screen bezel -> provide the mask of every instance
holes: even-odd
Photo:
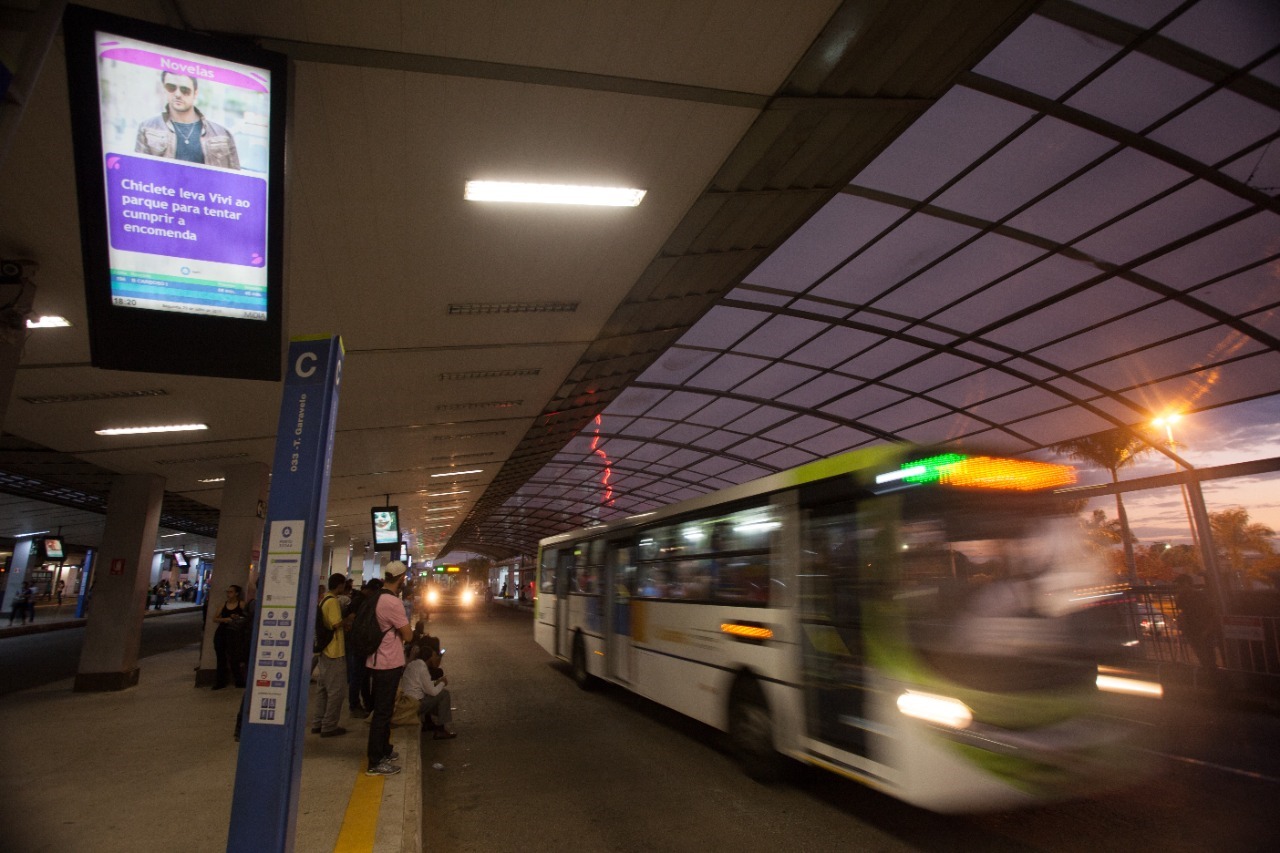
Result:
[[[288,57],[244,42],[204,36],[69,4],[63,16],[86,298],[91,364],[106,369],[279,381],[285,353],[283,337],[283,229],[285,140],[288,76]],[[263,69],[271,74],[266,226],[267,319],[255,320],[120,307],[112,304],[106,191],[104,185],[98,65],[94,36],[99,31],[156,45]]]
[[[398,506],[384,506],[382,507],[371,507],[370,514],[373,546],[375,551],[387,551],[397,555],[401,546],[400,533],[400,523]],[[380,513],[391,513],[393,518],[395,535],[393,540],[380,543],[378,539],[378,530],[375,517]]]

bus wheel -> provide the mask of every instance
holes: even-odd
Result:
[[[729,711],[729,734],[732,751],[748,777],[763,783],[777,782],[782,776],[781,756],[774,750],[772,720],[760,686],[753,680],[745,680],[735,686]]]
[[[585,650],[585,643],[581,633],[575,633],[572,655],[572,678],[581,689],[587,690],[593,686],[594,679],[587,669],[587,658]]]

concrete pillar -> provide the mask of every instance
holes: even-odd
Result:
[[[366,565],[368,544],[366,539],[356,537],[351,540],[351,551],[350,560],[351,566],[350,575],[353,580],[353,585],[357,588],[363,585],[369,575],[366,574],[367,564]]]
[[[11,603],[13,597],[19,594],[23,583],[26,579],[33,549],[33,545],[36,540],[32,538],[28,538],[15,541],[14,550],[11,558],[9,571],[5,575],[5,586],[0,587],[0,607],[7,601]]]
[[[212,619],[225,603],[227,586],[237,585],[245,589],[245,599],[255,598],[256,577],[265,521],[265,510],[269,481],[267,464],[253,462],[232,466],[226,470],[216,546],[216,557],[210,577],[201,656],[196,676],[196,686],[212,686],[216,678],[216,658],[212,637],[218,625]]]
[[[164,478],[149,474],[127,474],[118,477],[111,488],[93,595],[74,690],[87,692],[121,690],[135,685],[140,674],[137,664],[143,614],[149,577],[164,493]]]
[[[330,554],[331,560],[329,573],[340,573],[351,577],[351,538],[349,532],[336,532],[330,548]]]

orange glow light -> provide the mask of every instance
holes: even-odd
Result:
[[[773,638],[773,632],[770,628],[762,626],[747,625],[736,623],[722,623],[720,628],[722,632],[733,636],[756,640],[768,640]]]
[[[1025,460],[979,456],[968,458],[943,466],[940,472],[940,483],[960,487],[1021,490],[1028,491],[1062,487],[1076,483],[1076,472],[1071,466]]]

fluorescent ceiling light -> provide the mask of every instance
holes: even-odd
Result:
[[[460,507],[458,504],[453,506],[440,507],[430,508],[426,508],[425,512],[434,512],[451,511],[459,509]]]
[[[471,470],[467,470],[441,473],[429,475],[433,478],[459,476],[473,474],[482,473],[483,469],[473,469]]]
[[[206,478],[197,480],[200,483],[209,483],[224,482],[226,477],[216,477],[214,478]]]
[[[469,493],[470,490],[456,490],[447,492],[433,493],[426,493],[424,489],[421,493],[425,493],[426,497],[447,496],[457,495]]]
[[[180,532],[179,533],[165,534],[162,535],[158,538],[171,538],[186,535]]]
[[[205,430],[209,428],[204,424],[180,424],[178,425],[166,425],[137,427],[115,428],[96,430],[96,434],[105,436],[171,432]]]
[[[646,194],[645,190],[630,188],[487,181],[466,181],[464,196],[465,200],[553,204],[633,207],[638,205]]]
[[[20,538],[30,536],[38,536],[52,532],[49,530],[43,530],[39,531],[13,534],[13,538]]]
[[[35,319],[27,318],[26,325],[28,329],[41,328],[69,327],[71,324],[65,317],[50,315],[43,315]]]

